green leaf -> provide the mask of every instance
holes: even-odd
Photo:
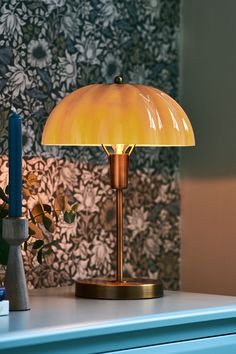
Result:
[[[6,241],[1,238],[0,241],[0,264],[5,265],[7,265],[8,259],[9,250],[9,246]]]
[[[4,208],[3,209],[1,205],[0,208],[0,219],[1,219],[5,218],[8,214],[8,210]]]
[[[69,212],[65,212],[64,215],[64,221],[69,224],[73,223],[75,219],[75,214],[71,211],[67,211]]]
[[[0,186],[0,198],[6,203],[10,202],[9,201],[9,200],[2,188]]]
[[[9,185],[7,185],[5,189],[5,194],[9,195]]]
[[[51,212],[51,206],[47,204],[43,204],[43,206],[44,210],[50,214]]]
[[[24,250],[26,253],[28,246],[27,241],[25,241],[24,244]]]
[[[59,219],[57,214],[54,210],[53,215],[55,218],[57,224],[59,220]]]
[[[42,240],[36,240],[33,245],[33,249],[37,249],[41,248],[44,244],[44,241]]]
[[[51,232],[51,228],[52,222],[47,216],[46,218],[44,214],[43,217],[43,223],[44,227],[48,230],[47,231]]]
[[[46,245],[50,247],[52,246],[56,246],[59,242],[59,240],[54,240],[50,242]]]
[[[35,225],[36,223],[36,221],[32,213],[30,212],[32,211],[29,211],[31,220]]]
[[[44,254],[49,255],[53,253],[53,250],[50,248],[49,248],[45,250],[45,247],[44,250]]]
[[[0,219],[0,264],[5,265],[7,265],[9,250],[9,246],[7,242],[2,238],[2,222]]]
[[[38,252],[37,256],[37,260],[39,264],[42,264],[42,259],[43,255],[42,250],[41,248]]]
[[[49,254],[53,253],[52,246],[57,245],[59,242],[59,240],[54,240],[48,243],[43,246],[43,250],[45,254]]]
[[[59,240],[54,240],[50,242],[46,245],[49,246],[53,246],[58,244],[59,242]]]
[[[42,230],[36,225],[30,221],[28,223],[28,228],[30,237],[32,236],[37,239],[43,240],[44,238],[44,236]]]
[[[74,212],[76,212],[78,207],[78,203],[74,203],[71,207],[71,210]]]

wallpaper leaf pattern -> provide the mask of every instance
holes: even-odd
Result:
[[[176,99],[178,86],[178,48],[179,0],[93,0],[89,1],[81,0],[2,0],[0,14],[0,115],[1,119],[0,132],[1,136],[0,153],[1,166],[0,185],[7,185],[7,122],[12,104],[23,117],[23,134],[25,171],[35,171],[41,181],[39,189],[40,197],[46,202],[50,202],[58,188],[63,188],[70,201],[79,203],[78,216],[74,223],[67,225],[61,220],[53,237],[58,242],[54,247],[54,253],[45,257],[43,264],[39,265],[29,254],[24,254],[24,258],[29,288],[71,284],[72,279],[101,275],[114,275],[115,220],[114,201],[114,194],[109,186],[108,167],[105,155],[101,148],[57,147],[43,147],[40,142],[43,127],[48,116],[52,109],[63,97],[77,88],[94,82],[112,82],[115,75],[123,73],[125,81],[145,84],[161,88]],[[155,278],[159,272],[167,288],[177,289],[179,276],[179,201],[178,178],[178,150],[174,148],[151,149],[137,149],[131,159],[129,188],[125,193],[125,274],[132,276],[149,276]],[[31,205],[33,200],[25,200],[24,205]]]

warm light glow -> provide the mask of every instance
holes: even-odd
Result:
[[[114,151],[114,153],[118,154],[122,154],[125,153],[125,152],[129,146],[130,145],[117,144],[116,145],[112,145],[112,147]]]
[[[100,145],[113,146],[114,151],[119,154],[123,153],[129,145],[144,146],[186,146],[195,145],[193,130],[186,114],[177,102],[165,93],[155,88],[141,85],[127,84],[94,84],[79,89],[70,94],[66,97],[55,107],[46,123],[43,134],[42,143],[48,145]]]

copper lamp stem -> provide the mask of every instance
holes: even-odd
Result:
[[[123,282],[123,189],[127,188],[128,180],[128,169],[129,155],[124,153],[125,154],[110,154],[109,157],[110,163],[111,185],[112,189],[116,189],[116,240],[117,238],[116,247],[116,259],[117,263],[116,274],[116,278],[117,282]]]
[[[113,146],[115,153],[110,153],[107,147],[103,145],[105,151],[109,158],[110,166],[110,176],[111,188],[116,191],[116,271],[116,279],[110,278],[111,279],[101,278],[80,280],[76,282],[76,296],[88,298],[113,299],[138,299],[159,297],[163,296],[163,288],[160,280],[144,279],[123,278],[123,190],[127,188],[128,182],[128,173],[129,155],[133,152],[134,146],[130,146],[122,145],[122,154],[120,146]]]
[[[121,189],[117,189],[116,192],[116,217],[117,223],[116,221],[117,239],[117,253],[116,251],[117,259],[117,281],[122,283],[123,279],[123,193]]]

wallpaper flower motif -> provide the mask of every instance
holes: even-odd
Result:
[[[41,177],[40,193],[43,198],[51,198],[56,192],[57,188],[63,188],[70,199],[79,203],[79,216],[75,223],[69,226],[61,222],[53,237],[59,241],[55,249],[55,253],[47,256],[43,265],[36,264],[29,255],[25,255],[25,262],[29,287],[54,286],[70,283],[73,277],[83,277],[114,273],[114,250],[115,242],[114,195],[108,184],[108,166],[102,149],[94,148],[43,147],[40,143],[42,130],[48,115],[57,102],[70,92],[86,84],[97,82],[112,82],[116,74],[123,73],[126,81],[137,82],[158,87],[176,98],[178,86],[178,52],[179,0],[139,0],[135,1],[95,0],[90,1],[76,0],[33,0],[29,1],[2,0],[0,14],[0,99],[1,167],[0,185],[6,183],[7,123],[11,105],[14,105],[23,118],[23,133],[25,168],[35,170]],[[130,174],[131,178],[125,201],[126,215],[125,223],[126,233],[125,243],[126,273],[130,275],[155,277],[159,271],[167,287],[174,289],[178,288],[179,242],[179,195],[177,178],[178,172],[178,149],[163,148],[165,149],[137,149],[132,157]]]

